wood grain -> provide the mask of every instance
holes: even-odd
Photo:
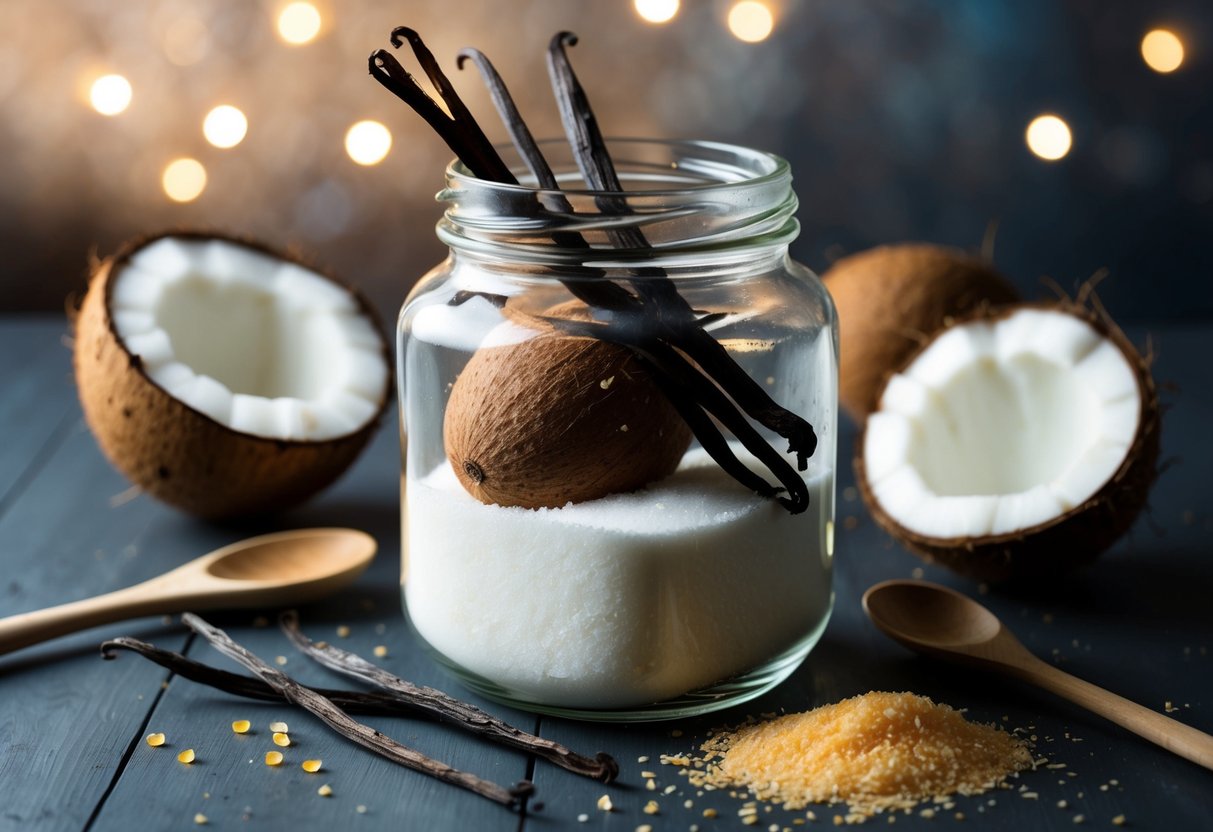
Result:
[[[740,801],[722,792],[694,794],[655,755],[694,750],[710,730],[765,712],[799,711],[870,690],[911,690],[968,710],[969,718],[1022,728],[1037,736],[1037,752],[1078,775],[1047,769],[1025,774],[1012,791],[956,802],[970,826],[984,830],[1069,829],[1080,812],[1087,827],[1105,828],[1121,813],[1135,830],[1204,828],[1209,814],[1209,773],[1043,692],[921,660],[879,635],[862,617],[858,597],[872,582],[911,575],[921,564],[877,531],[848,487],[853,484],[847,465],[840,466],[835,615],[824,640],[804,666],[772,694],[724,714],[655,725],[606,726],[534,717],[476,700],[499,716],[584,751],[611,751],[623,766],[620,782],[606,787],[539,763],[532,773],[543,808],[521,817],[379,760],[333,736],[300,712],[244,702],[174,678],[159,700],[164,672],[130,654],[102,663],[93,648],[106,635],[131,634],[177,650],[186,642],[183,630],[146,619],[66,638],[0,658],[0,831],[190,829],[195,811],[208,815],[211,827],[286,830],[502,830],[630,832],[646,822],[658,830],[741,830]],[[136,582],[240,537],[289,527],[347,525],[371,531],[383,547],[377,560],[351,591],[300,611],[308,634],[335,640],[339,623],[353,628],[341,644],[369,655],[378,643],[391,651],[381,662],[399,675],[474,699],[425,655],[399,613],[398,440],[389,426],[346,477],[320,499],[274,521],[216,526],[185,518],[142,497],[113,508],[109,499],[127,488],[80,427],[65,375],[32,361],[2,364],[1,390],[30,390],[26,404],[5,411],[0,431],[19,422],[46,444],[54,411],[73,414],[60,446],[42,449],[38,471],[20,478],[0,517],[0,615],[23,611]],[[1179,457],[1152,491],[1152,521],[1164,534],[1143,523],[1089,571],[1026,596],[982,596],[1033,652],[1088,680],[1160,710],[1169,699],[1181,721],[1208,732],[1213,701],[1213,572],[1207,546],[1213,530],[1213,497],[1206,483],[1213,464],[1213,397],[1205,358],[1213,349],[1213,325],[1171,325],[1157,331],[1159,381],[1179,385],[1163,423],[1163,458]],[[528,759],[428,722],[381,719],[382,729],[434,756],[503,783],[527,775]],[[215,617],[217,623],[266,657],[287,656],[286,670],[308,681],[341,687],[345,681],[304,661],[274,628],[253,626],[257,611]],[[268,770],[259,759],[269,745],[266,724],[279,717],[289,722],[296,740],[282,769]],[[13,327],[31,326],[48,350],[64,328],[59,320],[32,325],[0,322],[0,344]],[[972,594],[975,585],[927,565],[923,575]],[[897,816],[897,829],[938,829],[941,821],[911,816]],[[677,790],[669,796],[644,788],[645,769]],[[233,719],[250,718],[258,734],[238,739],[229,729]],[[149,730],[164,730],[172,747],[152,749],[141,741]],[[757,828],[789,823],[798,815],[775,808]],[[324,759],[324,773],[310,776],[297,767],[304,756]],[[199,760],[189,769],[174,759],[187,743]],[[595,803],[606,792],[620,809],[605,816]],[[225,662],[208,648],[193,646],[196,659]],[[818,826],[828,825],[835,810],[817,806]],[[847,426],[839,446],[845,460],[854,430]],[[659,800],[660,815],[642,813],[648,799]],[[327,800],[314,792],[326,781],[335,791]],[[1035,800],[1018,795],[1020,784],[1039,795]],[[716,821],[702,818],[706,806],[718,809]]]

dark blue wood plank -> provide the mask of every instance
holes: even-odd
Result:
[[[5,785],[0,828],[43,829],[81,829],[111,782],[157,695],[166,674],[158,668],[130,663],[115,665],[100,661],[95,646],[105,637],[118,632],[153,634],[164,628],[157,618],[95,629],[0,657],[0,781]],[[187,547],[146,549],[149,528],[165,511],[145,501],[111,507],[110,496],[121,493],[127,485],[106,463],[77,415],[65,441],[0,518],[0,557],[6,569],[0,596],[0,615],[10,615],[115,589],[144,580],[195,553]],[[166,646],[179,647],[185,640],[178,634],[166,639]]]
[[[71,355],[66,334],[69,326],[62,318],[0,316],[0,424],[0,510],[51,448],[76,397],[71,376]]]

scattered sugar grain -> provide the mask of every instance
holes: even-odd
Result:
[[[328,797],[333,794],[333,790],[329,784],[324,784],[319,787],[317,791],[318,795],[324,797]]]
[[[847,802],[850,822],[857,822],[881,810],[910,809],[923,800],[954,794],[977,795],[1034,763],[1023,741],[998,728],[967,722],[961,712],[912,693],[870,693],[810,711],[746,725],[708,740],[702,747],[711,763],[706,770],[689,772],[692,786],[747,787],[758,798],[783,804],[787,809],[798,809],[815,802]]]
[[[196,757],[195,751],[191,748],[184,750],[177,755],[177,760],[184,764],[191,764],[195,761]]]
[[[245,734],[251,729],[251,722],[248,720],[236,720],[231,723],[231,728],[234,733],[239,734]]]
[[[1115,816],[1111,819],[1111,823],[1115,826],[1124,826],[1126,823],[1126,817],[1123,813],[1119,815]]]
[[[279,766],[283,761],[283,753],[276,751],[269,751],[265,753],[264,761],[267,766]]]
[[[280,666],[285,666],[288,661],[287,657],[283,656],[284,655],[280,655],[275,658],[275,663]]]
[[[166,740],[165,733],[150,733],[146,738],[146,743],[152,747],[159,747],[164,745]]]
[[[580,813],[577,817],[578,822],[583,823],[587,823],[589,820],[589,815],[585,813]]]
[[[651,825],[643,824],[636,827],[635,832],[652,832],[653,828]]]
[[[650,815],[655,815],[659,813],[660,807],[658,803],[654,800],[648,800],[643,808],[643,813]]]
[[[305,760],[301,763],[301,767],[305,772],[312,773],[316,773],[320,771],[322,766],[322,760],[318,759],[308,759],[310,760]]]
[[[193,820],[196,825],[205,825],[208,823],[208,819],[206,815],[201,813],[196,813]]]
[[[272,740],[274,744],[280,747],[288,747],[292,744],[289,735],[283,732],[275,732],[272,736]]]
[[[365,805],[360,804],[356,806],[355,811],[359,814],[366,814],[368,810]]]
[[[384,645],[376,645],[373,649],[373,654],[377,657],[382,658],[388,656],[388,648]]]
[[[601,811],[610,813],[613,809],[613,804],[609,795],[605,794],[597,800],[597,808]]]
[[[290,732],[287,723],[281,721],[277,721],[270,724],[269,727],[270,731],[274,733],[281,733],[285,734]]]
[[[337,625],[335,632],[339,638],[348,638],[351,634],[351,628],[347,625]]]

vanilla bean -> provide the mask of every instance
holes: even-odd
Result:
[[[260,679],[237,674],[197,662],[182,655],[133,638],[119,637],[104,641],[100,646],[102,657],[107,660],[115,659],[114,651],[119,649],[133,652],[188,680],[229,694],[267,702],[286,702],[286,697]],[[397,698],[383,693],[351,691],[314,687],[312,689],[346,712],[366,715],[399,716],[402,711],[413,712],[417,710],[414,706]]]
[[[640,276],[656,279],[636,281],[637,290],[654,301],[670,342],[698,362],[747,414],[789,441],[789,452],[796,453],[798,467],[803,471],[817,444],[816,434],[808,422],[774,402],[766,391],[736,363],[723,346],[702,329],[691,308],[660,269],[648,269]],[[583,176],[591,188],[605,192],[595,199],[603,213],[629,213],[626,199],[621,196],[622,186],[587,97],[568,59],[565,47],[577,44],[576,35],[563,31],[551,39],[548,54],[548,68],[565,128]],[[621,248],[646,249],[651,247],[640,228],[630,226],[607,231],[613,243]],[[808,507],[809,492],[801,477],[793,475],[800,482],[782,502],[794,514]],[[792,486],[787,472],[782,465],[771,470],[785,485]],[[771,456],[765,452],[758,455],[769,468]]]
[[[346,712],[365,715],[398,716],[404,713],[434,718],[501,745],[536,754],[574,773],[609,782],[617,775],[618,765],[611,756],[601,752],[594,759],[578,754],[555,742],[527,734],[499,720],[483,714],[471,706],[463,705],[476,715],[468,720],[454,713],[446,713],[426,702],[424,697],[407,695],[402,691],[353,691],[308,686]],[[268,702],[287,702],[283,695],[262,680],[211,667],[176,653],[133,638],[119,637],[103,642],[100,647],[103,659],[112,660],[116,649],[131,651],[186,679],[236,696]]]
[[[634,270],[635,295],[597,269],[580,266],[557,276],[575,297],[610,314],[601,331],[634,352],[706,450],[730,475],[763,497],[789,492],[779,500],[792,514],[804,511],[810,502],[807,486],[782,456],[747,422],[745,414],[787,439],[803,471],[818,439],[809,423],[774,402],[703,327],[696,314],[661,268],[649,267]],[[401,46],[401,34],[407,39],[452,116],[435,117],[441,110],[397,62],[384,60],[382,50],[371,56],[371,74],[427,120],[477,177],[516,185],[513,175],[483,161],[485,136],[415,31],[401,26],[392,32],[392,45]],[[631,211],[589,102],[563,50],[576,42],[576,35],[563,31],[553,38],[548,55],[549,73],[575,157],[589,188],[602,192],[594,200],[603,214],[625,214]],[[468,58],[476,63],[512,139],[557,213],[574,213],[501,78],[487,58],[477,50],[465,49],[459,55],[460,68]],[[708,413],[713,415],[786,486],[778,489],[738,461]],[[637,250],[652,249],[639,227],[607,228],[608,239],[618,248]],[[590,245],[578,232],[553,231],[553,242],[562,247],[590,250]],[[643,352],[636,330],[646,330],[667,342]],[[489,144],[493,158],[501,161]]]
[[[392,42],[397,47],[401,45],[398,34],[405,30],[412,34],[409,40],[416,55],[450,111],[450,115],[429,95],[391,53],[381,49],[372,53],[368,60],[369,73],[383,86],[406,103],[424,119],[476,176],[498,182],[513,183],[517,181],[439,69],[431,54],[413,31],[401,29],[393,31]]]
[[[297,614],[293,611],[285,611],[279,617],[279,626],[298,650],[329,669],[380,688],[408,701],[418,710],[458,724],[505,745],[534,754],[572,772],[610,783],[618,774],[618,764],[611,756],[601,752],[594,758],[585,757],[555,742],[530,734],[512,726],[474,706],[456,699],[438,690],[405,681],[359,656],[330,644],[314,642],[301,632]]]
[[[469,773],[458,770],[418,752],[353,719],[323,695],[302,685],[262,660],[230,638],[226,633],[191,613],[186,613],[181,617],[184,624],[206,639],[211,645],[255,674],[290,702],[306,709],[342,736],[398,764],[456,786],[507,807],[514,807],[523,798],[533,793],[533,784],[525,780],[508,789]]]
[[[470,60],[476,65],[489,92],[491,99],[515,146],[530,170],[540,188],[558,192],[560,187],[552,169],[545,159],[506,85],[493,64],[482,51],[470,47],[460,50],[457,56],[457,67],[462,69],[466,61]],[[562,194],[558,194],[563,206],[554,210],[572,211],[572,206]]]

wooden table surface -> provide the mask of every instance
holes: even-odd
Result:
[[[516,813],[386,762],[334,735],[303,711],[238,699],[173,676],[131,653],[103,662],[96,647],[105,636],[132,635],[228,669],[238,669],[173,621],[151,618],[106,626],[0,657],[0,830],[139,830],[192,828],[199,812],[216,828],[402,830],[634,830],[741,829],[740,800],[720,791],[697,795],[673,769],[656,763],[660,754],[693,751],[710,728],[763,712],[804,710],[873,689],[911,690],[968,710],[969,718],[1025,729],[1037,738],[1037,753],[1065,767],[1025,773],[1013,789],[958,801],[934,819],[898,815],[897,828],[977,827],[990,829],[1109,828],[1120,814],[1130,829],[1183,830],[1213,826],[1213,775],[1042,692],[917,658],[880,636],[860,613],[861,591],[880,579],[911,576],[921,564],[877,530],[854,495],[849,464],[840,465],[836,611],[823,641],[802,668],[772,694],[733,711],[678,722],[616,726],[543,718],[477,700],[429,659],[409,631],[399,608],[398,442],[391,418],[350,473],[313,503],[273,520],[223,527],[196,521],[129,491],[127,484],[103,459],[77,407],[62,320],[0,318],[0,615],[13,614],[124,587],[240,537],[281,528],[340,524],[365,529],[381,543],[377,561],[350,591],[300,610],[307,633],[334,640],[338,624],[352,629],[343,646],[368,655],[380,643],[391,651],[381,663],[402,677],[443,688],[518,725],[586,752],[608,751],[622,763],[619,782],[605,787],[443,726],[412,718],[367,718],[381,731],[453,765],[506,784],[530,776],[539,801]],[[1157,379],[1168,386],[1162,443],[1167,467],[1152,494],[1152,513],[1092,569],[1028,595],[991,592],[984,599],[1035,652],[1076,674],[1158,710],[1173,702],[1176,719],[1213,732],[1213,486],[1213,324],[1152,327]],[[210,617],[264,658],[286,657],[285,670],[307,683],[351,687],[295,652],[274,626],[257,626],[270,609]],[[291,723],[288,764],[273,770],[262,763],[274,719]],[[761,812],[759,829],[792,827],[807,815],[778,808]],[[927,566],[925,576],[976,594],[977,586]],[[297,764],[306,757],[323,758],[323,774],[305,774]],[[253,721],[253,734],[236,737],[228,725],[239,718]],[[816,806],[816,825],[831,826],[837,808]],[[150,732],[165,732],[167,746],[154,750],[142,740]],[[197,762],[187,767],[174,759],[186,746],[196,749]],[[658,790],[646,790],[642,770],[656,771]],[[617,809],[608,815],[595,807],[607,793]],[[847,427],[839,447],[849,456],[853,432]],[[650,798],[661,805],[657,816],[641,812]],[[332,785],[331,798],[316,794],[321,783]],[[1129,333],[1141,344],[1146,330]]]

